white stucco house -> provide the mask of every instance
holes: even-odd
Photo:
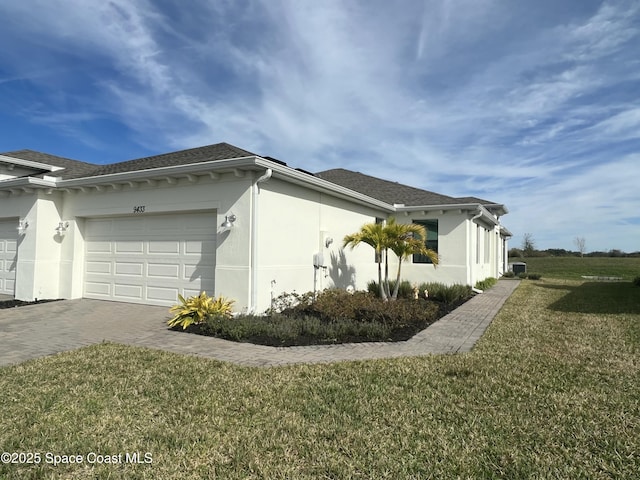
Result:
[[[202,291],[235,299],[237,311],[265,311],[274,296],[290,291],[305,292],[330,287],[362,289],[378,275],[373,250],[364,244],[353,250],[341,248],[344,235],[358,231],[363,224],[395,217],[398,222],[420,222],[429,228],[428,246],[438,251],[442,261],[437,270],[418,256],[403,264],[403,278],[415,282],[430,281],[470,284],[487,277],[497,277],[506,270],[508,233],[499,220],[508,211],[503,205],[475,198],[454,198],[343,169],[330,170],[314,174],[288,166],[283,162],[223,143],[107,165],[96,165],[28,150],[0,153],[0,294],[23,300],[50,298],[88,298],[161,305],[174,305],[178,294],[189,296]]]

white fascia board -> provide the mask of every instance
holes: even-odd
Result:
[[[509,213],[508,209],[505,205],[501,204],[487,204],[482,206],[486,207],[484,208],[495,210],[497,215],[501,216]]]
[[[463,204],[428,205],[418,206],[406,206],[402,204],[395,204],[396,211],[410,213],[410,212],[427,211],[440,211],[438,210],[447,211],[456,210],[467,211],[475,213],[482,213],[482,218],[489,222],[490,224],[495,225],[499,224],[498,219],[483,205],[479,203],[467,203]]]
[[[56,171],[64,169],[64,167],[60,167],[42,163],[30,161],[4,155],[0,155],[0,161],[6,162],[25,167],[37,169],[41,170]]]
[[[58,186],[63,187],[86,186],[107,183],[112,183],[150,179],[156,177],[183,175],[218,170],[255,166],[255,161],[256,157],[244,157],[225,160],[215,160],[182,165],[153,168],[126,172],[121,172],[97,176],[83,177],[58,181]]]
[[[464,204],[455,204],[433,205],[407,206],[403,204],[398,204],[394,205],[396,212],[404,212],[411,213],[409,212],[428,211],[435,211],[442,210],[447,211],[451,210],[476,211],[476,213],[479,208],[483,208],[481,204],[477,203],[468,203]]]
[[[0,189],[7,189],[26,186],[35,187],[54,188],[57,186],[55,181],[31,177],[17,177],[19,178],[4,180],[0,181]]]

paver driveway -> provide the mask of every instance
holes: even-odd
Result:
[[[169,315],[168,308],[162,307],[83,299],[68,300],[0,310],[0,366],[7,365],[86,346],[105,341],[165,350],[183,354],[198,355],[249,366],[272,366],[299,363],[325,363],[339,361],[450,353],[469,351],[483,333],[503,304],[519,284],[518,280],[502,280],[490,290],[474,298],[407,341],[391,343],[364,343],[299,347],[272,347],[232,342],[215,338],[172,331],[165,326]]]

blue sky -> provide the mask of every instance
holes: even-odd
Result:
[[[636,1],[546,0],[321,1],[145,0],[22,0],[0,3],[4,34],[0,49],[0,152],[26,148],[96,163],[108,163],[224,141],[310,171],[342,167],[453,196],[476,196],[505,204],[511,212],[502,221],[515,234],[510,246],[519,246],[525,232],[532,234],[538,248],[575,248],[574,238],[585,237],[587,250],[640,251],[640,3]]]

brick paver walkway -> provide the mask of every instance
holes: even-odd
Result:
[[[327,363],[340,361],[456,353],[469,351],[484,332],[506,300],[520,283],[516,280],[501,280],[490,290],[473,298],[451,313],[407,341],[388,343],[383,342],[297,347],[272,347],[233,342],[215,338],[167,330],[168,308],[84,299],[71,300],[0,310],[0,366],[7,365],[107,341],[206,357],[248,366],[272,366],[301,363]]]

